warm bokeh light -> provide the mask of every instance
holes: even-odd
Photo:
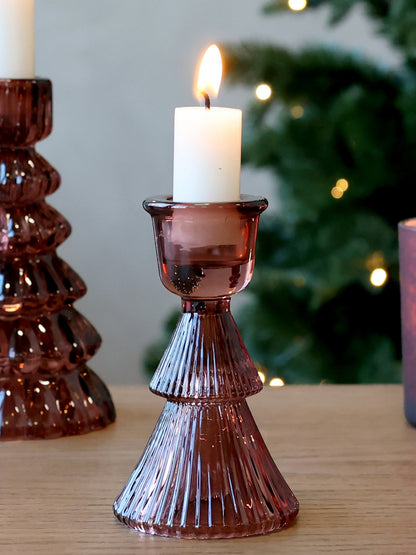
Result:
[[[266,376],[264,372],[262,371],[258,371],[258,374],[262,383],[264,384],[266,380]]]
[[[349,185],[348,181],[344,178],[337,179],[336,186],[344,192],[348,189]]]
[[[256,97],[260,100],[265,101],[263,100],[267,100],[271,97],[272,91],[271,87],[267,84],[263,83],[257,86],[255,92]]]
[[[336,199],[340,199],[343,195],[344,193],[341,188],[340,188],[336,186],[331,189],[331,196]]]
[[[195,94],[199,100],[204,92],[206,94],[210,97],[217,97],[221,83],[222,73],[222,60],[219,48],[213,43],[205,52],[200,64],[195,87]]]
[[[300,105],[294,105],[290,110],[290,112],[293,118],[298,119],[302,117],[304,113],[304,108]]]
[[[348,189],[349,185],[348,181],[344,178],[339,178],[336,182],[335,186],[331,189],[331,196],[336,199],[340,199],[343,196],[344,192]]]
[[[291,10],[296,11],[300,11],[307,7],[307,0],[288,0],[288,5]]]
[[[367,258],[365,263],[367,268],[370,272],[377,268],[381,268],[385,266],[385,259],[384,255],[382,251],[376,251],[367,257]]]
[[[277,377],[270,380],[269,385],[273,387],[280,387],[285,385],[284,381],[280,378]]]
[[[382,286],[386,281],[388,276],[386,270],[383,268],[376,268],[371,272],[370,277],[370,281],[373,286],[378,287]]]

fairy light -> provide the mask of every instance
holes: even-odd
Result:
[[[259,378],[263,384],[266,382],[267,370],[267,368],[259,363],[260,362],[255,362],[255,366],[257,370]]]
[[[270,380],[269,385],[273,387],[280,387],[285,385],[285,383],[282,378],[277,377]]]
[[[272,89],[271,88],[268,84],[264,83],[263,83],[261,84],[260,84],[256,87],[255,94],[258,99],[263,101],[267,100],[271,97],[272,93]]]
[[[290,112],[292,116],[294,119],[298,119],[302,117],[304,114],[304,108],[300,105],[294,105],[290,110]]]
[[[307,4],[307,0],[288,0],[288,5],[291,10],[296,11],[301,11],[306,8]]]
[[[335,199],[339,199],[343,196],[344,192],[338,187],[336,186],[331,189],[331,196]]]
[[[338,199],[342,198],[342,197],[349,187],[349,182],[344,178],[339,178],[336,182],[335,186],[331,188],[331,195],[334,199]]]
[[[376,268],[371,272],[370,277],[370,283],[375,287],[380,287],[386,282],[388,275],[385,269],[383,268]]]
[[[342,192],[344,192],[348,189],[349,185],[348,181],[344,178],[341,178],[337,180],[336,185],[337,188],[341,189]]]

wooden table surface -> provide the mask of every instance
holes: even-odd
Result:
[[[402,388],[398,386],[286,386],[282,388],[267,388],[249,402],[266,442],[280,469],[300,501],[300,511],[296,524],[285,530],[264,536],[233,540],[177,540],[147,536],[127,529],[112,516],[112,503],[138,460],[163,405],[163,400],[153,395],[144,387],[111,387],[118,412],[117,423],[102,431],[83,436],[44,441],[0,443],[0,554],[138,554],[255,554],[337,553],[416,554],[416,430],[405,423],[402,408]]]

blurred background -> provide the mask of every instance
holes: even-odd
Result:
[[[388,290],[388,284],[374,285],[368,280],[373,269],[395,264],[394,219],[415,214],[404,213],[379,216],[390,224],[387,232],[376,217],[378,205],[365,202],[374,192],[381,174],[386,176],[389,188],[395,185],[380,163],[385,159],[385,146],[373,157],[374,139],[383,138],[384,130],[391,143],[397,143],[396,128],[389,126],[385,100],[394,97],[405,57],[399,43],[380,33],[389,2],[312,2],[299,12],[280,1],[268,6],[270,13],[264,13],[265,0],[158,1],[116,0],[36,0],[36,46],[37,74],[54,81],[54,132],[37,148],[62,174],[62,187],[48,200],[73,224],[72,236],[57,251],[85,280],[89,293],[75,307],[96,326],[104,343],[90,365],[108,384],[131,384],[147,381],[144,365],[145,349],[161,339],[163,324],[180,301],[162,288],[157,274],[150,218],[140,206],[144,197],[172,192],[173,116],[175,106],[196,105],[191,92],[195,69],[201,53],[212,41],[224,46],[229,71],[216,104],[244,109],[245,164],[242,175],[242,193],[266,195],[270,200],[269,220],[265,216],[259,244],[258,276],[251,293],[241,294],[234,304],[236,313],[241,312],[241,327],[250,351],[269,378],[278,377],[288,382],[351,381],[398,381],[397,341],[398,307],[397,284],[384,305],[379,288]],[[377,330],[369,340],[359,325],[372,309],[376,320],[391,319],[393,328]],[[271,86],[272,96],[267,101],[255,98],[255,87],[263,81]],[[365,153],[360,161],[350,153],[355,132]],[[342,245],[352,245],[348,253],[317,231],[328,229],[328,237],[340,236]],[[378,106],[370,119],[352,109]],[[360,179],[359,169],[377,167],[378,174]],[[281,298],[296,299],[295,304],[283,303],[279,319],[273,320]],[[349,295],[331,311],[327,305],[349,290]],[[340,20],[336,26],[327,25],[337,6]],[[360,227],[360,245],[350,240],[356,225]],[[301,237],[315,238],[315,246],[301,247]],[[297,263],[287,257],[295,244],[299,247]],[[319,347],[316,338],[324,328],[338,334],[325,334]],[[346,317],[344,307],[357,302],[357,310]],[[372,351],[363,371],[357,360]],[[350,336],[360,335],[360,346],[351,347]],[[381,90],[384,97],[365,95],[369,90]],[[372,132],[366,135],[359,126],[364,120]],[[366,207],[361,220],[356,219],[357,207]],[[325,263],[332,260],[339,253],[343,264]],[[366,242],[366,221],[371,229],[371,239]],[[366,331],[374,329],[374,321],[368,321]],[[332,209],[344,203],[339,215]],[[251,303],[251,309],[241,310],[245,302]],[[316,264],[302,267],[306,259]],[[387,280],[394,284],[394,271]],[[341,370],[334,372],[337,359]],[[342,6],[352,9],[342,14]],[[358,186],[365,182],[371,189]]]

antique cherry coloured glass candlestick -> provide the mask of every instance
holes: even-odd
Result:
[[[67,220],[46,202],[44,198],[58,188],[60,181],[59,173],[34,149],[34,144],[48,136],[52,128],[52,87],[50,81],[41,79],[0,79],[0,440],[50,438],[84,433],[104,427],[115,420],[114,407],[109,393],[104,383],[86,364],[100,346],[100,337],[92,325],[73,307],[73,303],[87,292],[84,282],[56,253],[56,248],[70,235],[71,227]]]
[[[152,216],[160,278],[165,287],[182,298],[183,312],[169,345],[150,384],[151,391],[166,398],[167,402],[138,464],[114,504],[115,516],[128,526],[146,533],[182,538],[227,538],[263,534],[287,526],[298,514],[298,502],[276,466],[260,434],[246,402],[248,396],[258,393],[263,388],[258,373],[243,343],[230,311],[230,296],[244,289],[252,277],[259,214],[268,206],[265,199],[243,196],[240,202],[212,203],[178,203],[163,197],[145,200],[144,207]]]

